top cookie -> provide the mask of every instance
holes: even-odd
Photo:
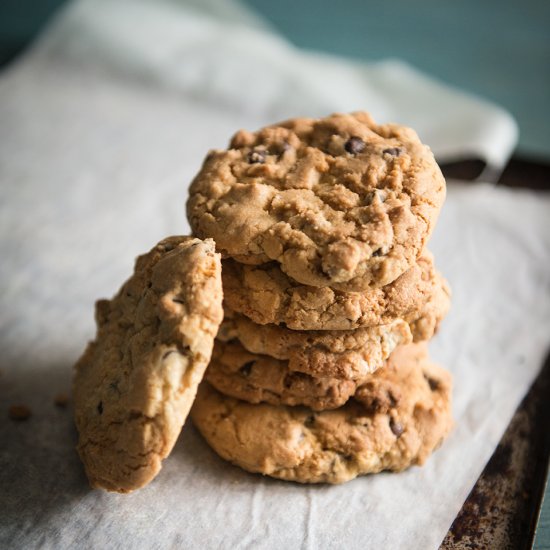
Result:
[[[389,284],[414,264],[433,228],[445,196],[445,181],[429,148],[422,144],[413,130],[393,124],[377,125],[368,114],[359,112],[351,114],[336,114],[323,119],[295,119],[262,129],[255,133],[240,131],[233,137],[228,150],[211,151],[191,185],[187,211],[191,226],[198,237],[214,237],[219,251],[244,263],[255,264],[276,260],[290,277],[301,283],[319,287],[329,286],[344,291],[360,291]]]
[[[160,470],[162,461],[170,452],[181,430],[211,355],[214,337],[223,317],[220,255],[215,253],[214,241],[187,237],[172,237],[162,241],[147,254],[137,259],[134,273],[112,300],[99,300],[96,305],[97,334],[76,365],[74,384],[75,421],[79,432],[78,450],[92,486],[120,492],[128,492],[147,484]]]

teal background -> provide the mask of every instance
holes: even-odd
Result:
[[[277,29],[299,47],[327,52],[366,61],[397,57],[446,82],[495,101],[510,111],[517,118],[520,128],[519,155],[550,162],[550,0],[415,0],[381,1],[349,0],[244,0],[246,4],[256,9]],[[67,0],[1,0],[0,5],[0,65],[9,62],[34,38],[57,8],[65,4]],[[550,495],[547,494],[535,545],[537,549],[550,549]]]
[[[393,1],[339,0],[242,0],[249,6],[256,9],[277,29],[299,47],[323,51],[368,61],[395,57],[403,59],[420,69],[444,81],[492,100],[509,110],[517,118],[520,128],[519,154],[536,159],[550,160],[550,0],[399,0]],[[32,39],[55,9],[64,4],[67,0],[1,0],[0,5],[0,62],[11,58]]]
[[[372,1],[351,0],[338,2],[323,0],[302,2],[291,0],[246,0],[247,4],[255,7],[298,46],[349,56],[359,60],[377,60],[389,57],[397,57],[446,82],[493,100],[509,110],[517,118],[520,128],[520,152],[550,158],[550,0],[426,0]]]

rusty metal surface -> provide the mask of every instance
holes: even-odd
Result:
[[[459,549],[518,549],[531,548],[545,485],[550,449],[550,433],[548,429],[550,417],[550,356],[543,369],[515,414],[505,434],[448,533],[441,546],[442,550]]]
[[[541,372],[515,414],[505,434],[455,520],[441,546],[441,550],[484,549],[527,549],[532,547],[538,518],[548,475],[550,451],[550,355]],[[542,190],[550,190],[550,163],[517,158],[512,159],[500,177],[498,184],[515,187],[526,187]],[[442,167],[446,177],[474,179],[483,168],[477,161],[465,161]]]

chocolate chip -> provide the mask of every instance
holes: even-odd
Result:
[[[431,391],[435,391],[439,389],[440,387],[440,383],[438,380],[431,377],[425,374],[424,373],[424,377],[428,383]]]
[[[250,376],[251,370],[252,368],[255,363],[255,361],[250,361],[246,363],[239,369],[240,374],[241,374],[246,377]]]
[[[102,401],[100,401],[97,407],[97,410],[100,415],[104,414],[103,413],[103,405]]]
[[[392,156],[399,157],[402,153],[403,151],[404,150],[398,147],[391,147],[393,148],[388,148],[383,150],[383,154],[388,154]]]
[[[304,422],[304,426],[310,428],[314,425],[315,421],[315,415],[312,414],[307,417]]]
[[[393,408],[397,405],[398,401],[393,392],[391,390],[387,392],[388,400],[389,398],[390,407]]]
[[[384,253],[382,248],[380,248],[376,250],[372,253],[373,258],[374,257],[378,257],[383,255]]]
[[[265,150],[261,149],[255,149],[251,151],[250,151],[248,155],[248,162],[251,164],[257,164],[255,163],[261,164],[265,163],[266,157],[267,154]]]
[[[390,419],[389,426],[394,435],[398,438],[401,436],[404,430],[403,425],[391,418]]]
[[[292,375],[293,374],[287,374],[284,379],[283,384],[286,389],[290,389],[292,386],[294,379]]]
[[[348,139],[344,145],[345,150],[349,153],[355,155],[361,153],[365,149],[366,145],[364,141],[360,137],[353,136]]]

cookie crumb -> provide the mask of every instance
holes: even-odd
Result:
[[[65,393],[60,393],[55,396],[54,401],[55,406],[59,407],[60,408],[66,408],[68,404],[69,399],[67,394]]]
[[[24,421],[28,419],[31,415],[31,409],[25,405],[18,404],[20,405],[11,405],[8,411],[8,414],[11,419],[15,421]]]

